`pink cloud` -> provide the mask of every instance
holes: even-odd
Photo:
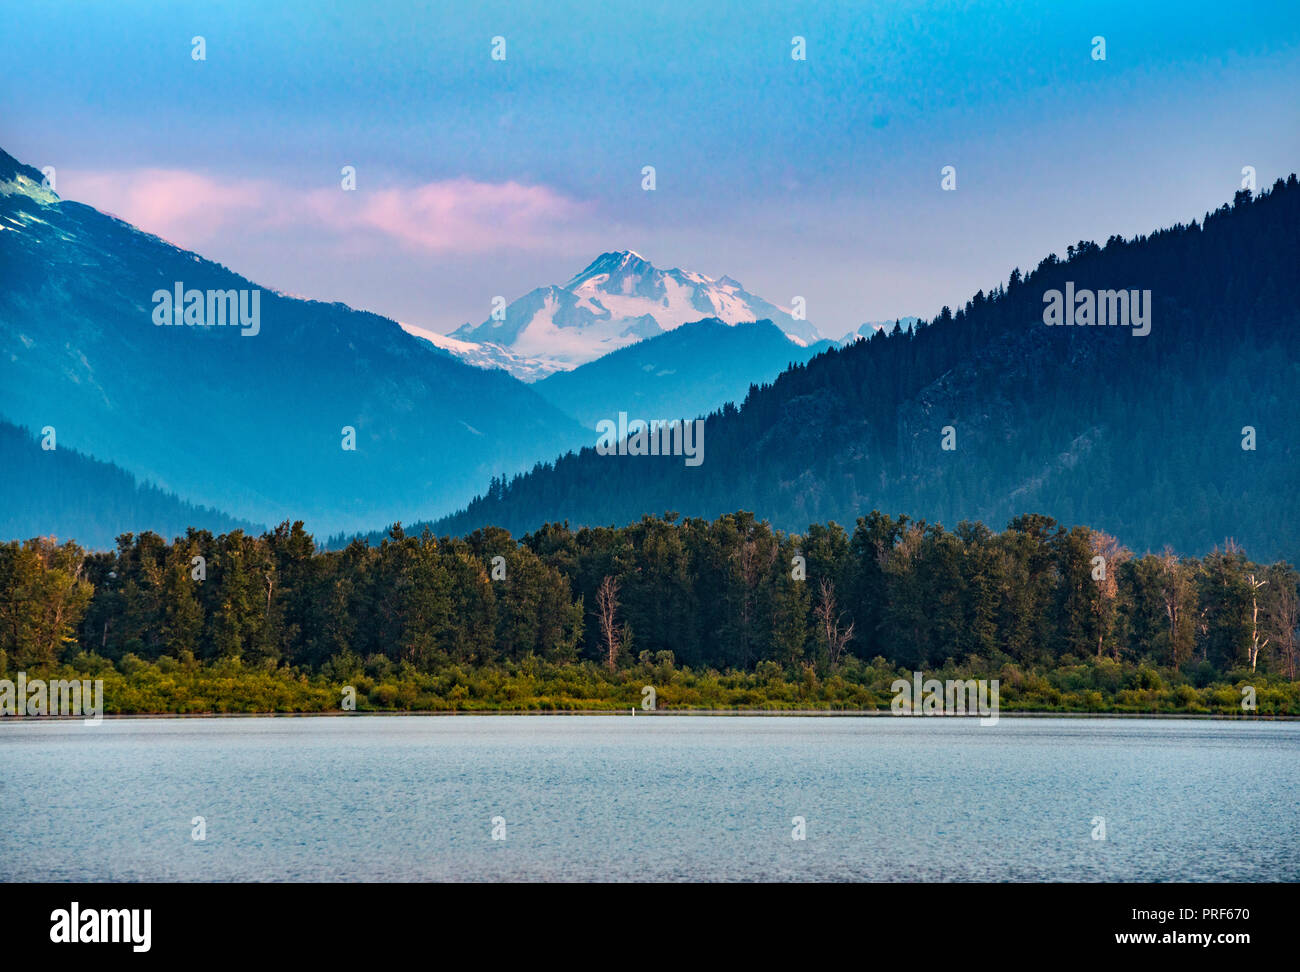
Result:
[[[60,176],[60,195],[84,202],[158,235],[192,244],[208,240],[227,223],[254,218],[264,209],[270,194],[269,184],[249,180],[219,180],[187,170],[142,169],[123,172],[70,172]]]
[[[546,187],[524,185],[516,182],[486,183],[463,178],[430,183],[412,188],[394,188],[352,193],[320,189],[311,194],[310,206],[317,215],[340,233],[363,229],[397,240],[413,248],[434,251],[487,251],[509,247],[536,248],[553,239],[556,231],[582,214],[586,207]]]
[[[215,177],[187,170],[141,169],[118,172],[70,172],[60,175],[61,194],[113,214],[145,230],[187,246],[197,246],[231,225],[248,232],[289,229],[317,235],[328,230],[344,241],[364,237],[378,242],[386,238],[412,249],[434,252],[482,252],[508,248],[539,248],[551,242],[590,208],[548,187],[515,182],[491,183],[461,178],[413,186],[347,191],[340,188],[305,190],[277,185],[269,181]]]

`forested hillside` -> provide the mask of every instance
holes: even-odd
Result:
[[[898,330],[821,355],[710,417],[705,428],[703,465],[688,468],[679,457],[568,455],[507,482],[495,481],[467,510],[435,523],[435,532],[463,534],[491,523],[520,533],[554,521],[576,525],[623,524],[670,509],[708,518],[743,507],[787,530],[832,520],[848,524],[875,508],[953,525],[965,518],[1001,525],[1029,510],[1108,531],[1139,552],[1171,545],[1181,553],[1205,553],[1232,535],[1261,557],[1300,557],[1300,398],[1300,188],[1294,175],[1256,197],[1246,191],[1204,219],[1132,239],[1082,242],[997,286],[909,332]],[[1049,327],[1044,324],[1044,294],[1071,281],[1078,290],[1150,289],[1153,308],[1147,337],[1125,327]]]
[[[47,452],[29,432],[0,419],[0,538],[51,536],[76,540],[85,547],[102,550],[113,549],[119,534],[152,530],[172,537],[192,526],[217,531],[260,529],[216,510],[192,505],[152,485],[139,483],[130,474],[110,463],[98,461],[61,445]]]

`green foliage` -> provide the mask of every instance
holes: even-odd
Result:
[[[4,651],[7,663],[18,668],[49,665],[58,660],[73,643],[77,625],[91,598],[92,586],[84,578],[85,555],[74,543],[58,545],[52,540],[41,538],[21,543],[13,542],[0,544],[0,650]]]
[[[1019,516],[1000,534],[971,522],[955,530],[872,512],[850,534],[834,523],[789,536],[741,511],[709,521],[668,514],[620,528],[571,529],[554,523],[518,541],[495,527],[461,539],[406,535],[397,525],[381,543],[322,551],[297,522],[255,537],[237,530],[219,536],[193,529],[169,543],[152,533],[122,535],[114,552],[86,555],[76,544],[37,540],[0,544],[0,671],[66,669],[112,681],[111,712],[334,711],[351,684],[361,710],[619,710],[640,704],[642,686],[653,685],[663,708],[878,709],[888,707],[891,681],[916,669],[943,677],[1000,678],[1004,710],[1240,713],[1242,685],[1256,688],[1260,713],[1296,714],[1299,574],[1289,564],[1257,565],[1234,543],[1201,559],[1129,554],[1106,535],[1035,514]],[[597,589],[606,577],[618,581],[613,623],[622,641],[612,672],[595,611]]]
[[[727,710],[889,712],[894,679],[911,679],[909,670],[851,660],[833,675],[821,677],[811,665],[789,668],[768,659],[749,672],[666,668],[651,658],[612,673],[596,662],[554,663],[531,657],[469,668],[451,664],[424,671],[380,657],[345,675],[329,669],[316,673],[292,667],[256,668],[226,659],[184,666],[166,655],[151,663],[129,654],[114,663],[83,652],[64,664],[29,670],[29,678],[103,678],[105,714],[343,713],[344,687],[355,689],[356,711],[443,712],[624,712],[640,707],[643,685],[654,686],[658,711]],[[1063,671],[1015,670],[1013,679],[1001,672],[1000,712],[1179,714],[1243,717],[1241,685],[1221,682],[1198,689],[1169,670],[1158,671],[1162,687],[1109,689],[1114,679],[1094,670],[1102,661]],[[1250,680],[1257,693],[1257,715],[1300,716],[1300,683],[1268,675]],[[940,679],[982,678],[994,674],[982,665],[949,665],[931,674]],[[1136,665],[1118,664],[1124,685],[1138,685]]]

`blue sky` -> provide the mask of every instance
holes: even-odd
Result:
[[[1079,239],[1140,232],[1199,215],[1231,198],[1249,164],[1264,185],[1300,166],[1300,4],[1132,3],[465,3],[292,4],[261,0],[254,3],[7,4],[1,16],[7,82],[0,96],[0,146],[29,164],[56,167],[59,193],[105,208],[279,290],[349,303],[442,332],[485,318],[497,293],[511,300],[536,286],[566,280],[603,250],[633,248],[656,264],[731,276],[778,305],[804,295],[812,323],[835,337],[867,320],[936,313]],[[345,163],[357,168],[357,192],[338,188]],[[957,191],[939,189],[944,165],[957,167]],[[807,61],[790,59],[792,36],[807,38]],[[643,165],[656,167],[657,190],[641,190]],[[1107,60],[1093,61],[1090,41],[1105,36]],[[190,58],[195,34],[206,39],[207,60]],[[506,37],[506,61],[489,56],[496,35]]]

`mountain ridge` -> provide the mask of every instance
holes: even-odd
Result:
[[[544,398],[591,429],[599,420],[616,417],[620,411],[648,419],[694,418],[714,412],[728,402],[741,402],[752,386],[770,381],[791,363],[805,362],[833,345],[824,340],[803,348],[794,344],[769,320],[729,325],[715,318],[706,318],[626,346],[570,371],[557,372],[532,385]]]
[[[59,198],[35,182],[32,171],[4,152],[0,169],[13,177],[0,182],[0,418],[33,428],[56,426],[61,444],[111,461],[132,474],[190,502],[259,523],[306,518],[322,530],[362,528],[380,518],[425,516],[463,504],[485,478],[530,467],[541,456],[559,455],[587,439],[580,426],[506,372],[478,369],[441,352],[377,313],[277,294],[220,265],[83,204]],[[154,296],[179,284],[199,292],[232,290],[259,294],[260,322],[256,335],[225,327],[159,327]],[[354,430],[351,450],[344,445],[348,428]]]
[[[1187,552],[1203,551],[1231,536],[1259,551],[1300,555],[1300,516],[1288,499],[1300,491],[1300,414],[1295,389],[1300,383],[1300,282],[1300,190],[1293,175],[1257,196],[1245,191],[1203,219],[1131,238],[1073,244],[1065,261],[1051,254],[1028,276],[1014,269],[1007,283],[910,330],[882,331],[794,367],[705,422],[705,462],[697,469],[644,457],[599,456],[588,448],[496,486],[459,513],[433,523],[434,530],[458,535],[490,523],[520,534],[554,521],[586,525],[619,524],[669,510],[708,518],[743,507],[790,531],[830,519],[849,523],[874,508],[953,525],[964,519],[996,522],[1036,508],[1060,520],[1103,528],[1136,547],[1170,542]],[[1150,288],[1154,303],[1152,333],[1140,338],[1126,328],[1048,327],[1043,320],[1044,295],[1070,281],[1082,289]],[[1247,427],[1261,436],[1257,450],[1242,449]],[[942,447],[951,429],[954,449]]]

